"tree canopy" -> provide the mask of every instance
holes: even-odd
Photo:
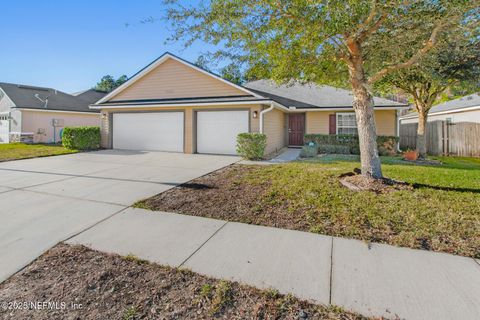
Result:
[[[110,92],[124,83],[128,80],[128,78],[125,74],[121,76],[117,79],[110,75],[106,75],[102,77],[100,81],[96,84],[95,89],[96,90],[104,92]]]
[[[461,30],[450,30],[438,45],[411,67],[399,70],[388,75],[378,84],[378,88],[382,91],[389,91],[392,86],[400,89],[411,96],[414,102],[417,100],[425,104],[433,104],[442,94],[447,88],[456,95],[461,94],[465,95],[477,91],[480,87],[480,35],[475,33],[465,32]]]
[[[350,35],[362,40],[362,56],[369,82],[374,83],[390,72],[415,63],[417,56],[427,52],[436,42],[442,31],[455,26],[465,21],[465,16],[475,17],[478,13],[478,0],[469,1],[455,0],[434,0],[430,1],[404,0],[385,1],[373,0],[326,0],[322,1],[294,0],[279,1],[269,0],[250,0],[242,1],[214,0],[196,5],[183,6],[180,1],[168,0],[168,18],[175,30],[170,40],[183,40],[187,46],[197,40],[203,41],[219,45],[219,49],[208,56],[214,59],[228,59],[245,68],[247,79],[269,78],[282,82],[293,80],[310,81],[348,87],[348,66],[342,57],[349,54],[346,41]],[[405,52],[411,55],[406,57]]]

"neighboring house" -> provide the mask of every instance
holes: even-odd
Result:
[[[337,134],[353,134],[357,133],[355,117],[352,106],[353,95],[348,91],[326,86],[307,85],[277,86],[268,81],[255,81],[242,86],[234,84],[173,55],[166,53],[137,73],[126,82],[90,107],[95,110],[102,110],[102,146],[107,148],[169,151],[191,153],[222,154],[236,154],[236,136],[242,132],[264,132],[267,136],[266,154],[275,152],[286,146],[302,146],[305,133]],[[407,107],[403,104],[380,98],[375,98],[375,113],[378,135],[397,135],[397,110]]]
[[[98,111],[89,109],[90,105],[107,94],[92,90],[88,90],[74,96],[54,89],[7,83],[0,83],[0,143],[17,142],[51,143],[60,141],[61,130],[66,126],[100,126],[100,116]]]
[[[433,106],[429,111],[427,121],[430,122],[440,120],[448,121],[450,123],[469,122],[480,123],[480,93],[476,93]],[[402,124],[413,123],[418,123],[418,115],[415,111],[399,118]]]

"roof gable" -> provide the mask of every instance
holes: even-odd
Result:
[[[149,65],[140,71],[121,86],[113,91],[102,99],[97,103],[120,101],[158,99],[192,98],[207,97],[248,96],[257,96],[256,94],[246,89],[198,67],[173,55],[166,53]]]

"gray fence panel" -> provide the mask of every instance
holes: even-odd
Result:
[[[427,123],[427,131],[426,135],[427,143],[427,152],[432,155],[444,155],[467,156],[480,157],[480,124],[470,122],[448,123],[445,121],[433,121]],[[400,124],[400,148],[403,150],[416,148],[416,135],[418,124],[414,123]]]

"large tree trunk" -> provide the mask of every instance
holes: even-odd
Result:
[[[365,74],[361,56],[360,45],[354,42],[350,48],[353,53],[348,64],[349,68],[350,80],[354,96],[353,107],[355,111],[358,130],[361,162],[361,171],[364,176],[378,179],[383,177],[381,167],[380,159],[378,154],[376,128],[374,113],[374,105],[373,98],[368,89],[368,83]]]
[[[418,106],[419,113],[417,133],[416,144],[416,149],[418,153],[419,158],[423,159],[427,157],[426,134],[427,116],[427,112],[424,112],[425,108],[419,108],[422,106]]]

